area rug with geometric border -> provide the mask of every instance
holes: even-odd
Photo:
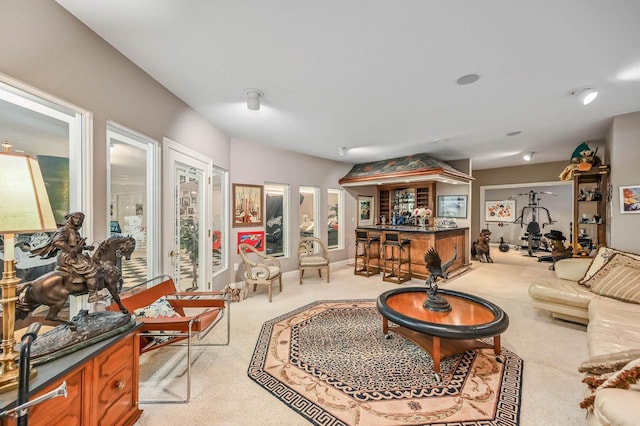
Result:
[[[385,339],[382,330],[382,317],[377,310],[374,300],[337,300],[315,302],[263,323],[248,371],[248,376],[267,391],[312,423],[319,425],[517,425],[519,421],[523,360],[503,346],[499,363],[492,349],[475,349],[443,359],[441,365],[441,381],[437,382],[433,375],[433,361],[427,353],[410,341],[392,332],[392,339]]]

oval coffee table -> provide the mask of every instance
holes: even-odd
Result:
[[[507,314],[495,304],[471,294],[448,290],[439,290],[438,294],[442,295],[450,304],[452,308],[449,312],[436,312],[425,309],[423,304],[427,298],[426,288],[412,287],[389,290],[377,298],[377,307],[383,318],[383,331],[386,338],[390,338],[392,331],[412,341],[431,355],[434,365],[434,373],[436,380],[440,381],[440,363],[443,358],[472,349],[483,348],[493,348],[498,360],[501,351],[500,336],[508,327],[509,321]],[[493,345],[477,339],[493,337]],[[389,328],[389,320],[398,326]]]

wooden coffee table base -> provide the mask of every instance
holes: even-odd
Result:
[[[489,344],[477,339],[459,340],[461,339],[450,339],[429,335],[401,326],[396,326],[389,329],[388,319],[383,317],[383,332],[386,338],[390,338],[390,330],[397,334],[406,338],[413,342],[427,352],[432,357],[434,365],[434,371],[438,380],[441,371],[440,367],[441,361],[444,358],[473,349],[493,348],[495,356],[499,356],[501,351],[500,335],[493,336],[493,345]]]

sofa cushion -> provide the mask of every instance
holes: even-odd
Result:
[[[628,303],[605,297],[597,297],[590,302],[588,307],[589,321],[587,329],[587,343],[590,357],[635,349],[640,349],[640,304]]]
[[[554,266],[554,270],[557,278],[579,282],[583,278],[591,264],[591,258],[568,258],[566,259],[562,259],[556,262]]]
[[[605,425],[628,426],[634,426],[638,424],[638,413],[637,409],[640,405],[640,392],[626,390],[615,388],[606,388],[598,391],[593,407],[593,411],[589,418],[589,425]]]
[[[583,277],[579,281],[580,284],[584,284],[588,280],[595,274],[610,260],[613,255],[617,253],[624,254],[637,260],[640,260],[640,255],[621,251],[607,247],[602,247],[598,249],[596,255],[592,259],[588,269]]]
[[[586,311],[591,300],[599,296],[582,286],[575,281],[553,278],[541,278],[533,282],[529,287],[528,291],[531,298],[538,301],[548,303],[554,303],[562,305],[566,305],[583,309]]]
[[[578,368],[579,372],[600,375],[617,371],[631,361],[640,358],[640,348],[636,349],[632,349],[624,351],[595,356],[590,358],[582,363]]]

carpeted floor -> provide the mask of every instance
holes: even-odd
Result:
[[[285,273],[282,294],[275,289],[272,303],[268,302],[266,288],[259,288],[255,293],[250,291],[247,299],[231,305],[231,344],[227,346],[194,349],[192,401],[184,405],[140,405],[144,411],[137,424],[141,426],[161,424],[295,426],[311,424],[246,376],[262,326],[265,322],[319,300],[374,299],[383,292],[397,287],[398,285],[382,281],[379,275],[370,277],[354,276],[352,265],[338,266],[333,265],[330,283],[311,274],[299,286],[296,272]],[[520,412],[520,426],[553,425],[586,425],[585,412],[578,407],[585,393],[585,385],[581,383],[582,375],[577,370],[578,365],[587,358],[586,327],[552,319],[548,313],[533,309],[527,291],[530,282],[539,276],[552,276],[548,263],[540,263],[518,251],[501,252],[492,249],[493,264],[473,262],[471,271],[439,285],[443,288],[473,293],[496,304],[506,311],[510,319],[509,329],[502,335],[502,345],[523,359],[527,370],[523,373]],[[167,348],[141,356],[141,398],[148,397],[150,388],[155,392],[165,390],[173,394],[184,394],[184,348]],[[221,340],[222,329],[213,331],[206,339],[207,343]],[[401,286],[424,286],[423,280],[412,280]]]
[[[436,381],[433,374],[433,361],[427,353],[411,342],[392,333],[390,339],[385,339],[382,330],[382,318],[373,301],[344,300],[315,302],[265,323],[259,336],[248,372],[249,377],[282,402],[315,425],[420,425],[450,423],[471,425],[517,425],[518,419],[523,360],[503,347],[501,361],[497,361],[492,349],[472,350],[446,358],[441,362],[441,382]]]

